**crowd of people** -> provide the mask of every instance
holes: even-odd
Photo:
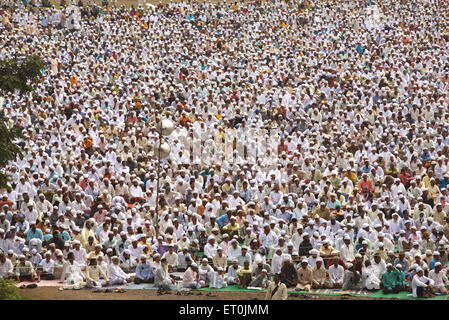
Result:
[[[19,9],[5,2],[0,10],[0,59],[19,58],[38,53],[45,61],[42,79],[31,93],[1,93],[0,108],[8,119],[8,125],[21,128],[24,136],[16,141],[23,151],[5,170],[12,178],[0,201],[0,277],[24,281],[59,280],[72,289],[151,283],[166,289],[237,286],[267,290],[266,299],[287,299],[287,290],[308,291],[313,289],[380,290],[390,294],[408,290],[415,298],[446,294],[449,239],[449,112],[449,18],[449,2],[440,0],[384,1],[271,1],[160,3],[156,6],[104,7],[79,3],[47,8],[34,1]],[[175,123],[175,131],[162,138],[157,126],[163,118]],[[161,157],[156,151],[159,139],[164,139],[171,149]]]

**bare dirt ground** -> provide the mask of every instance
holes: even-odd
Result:
[[[202,291],[192,291],[193,295],[183,296],[178,296],[173,290],[170,294],[158,295],[156,290],[128,290],[123,293],[96,293],[91,290],[67,290],[59,291],[57,287],[40,287],[32,289],[20,289],[21,293],[27,296],[31,297],[35,300],[264,300],[265,292],[247,292],[243,293],[235,292],[215,292],[213,297],[206,295],[210,292]],[[385,300],[380,298],[376,299],[361,297],[326,295],[311,295],[301,295],[298,297],[289,297],[288,300]]]

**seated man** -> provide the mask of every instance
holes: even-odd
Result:
[[[238,260],[236,259],[234,259],[228,269],[227,282],[229,284],[240,284],[239,276],[238,276],[237,272],[239,269]]]
[[[377,274],[376,270],[369,260],[365,260],[365,267],[362,272],[362,287],[370,291],[375,290],[379,290],[381,282],[377,276]]]
[[[11,261],[6,256],[4,253],[0,253],[0,278],[5,279],[10,279],[12,278],[14,274],[13,269],[14,271],[14,267]]]
[[[340,261],[338,257],[334,257],[333,264],[330,266],[328,271],[330,280],[330,287],[333,288],[341,288],[343,284],[344,274],[344,268],[339,263]]]
[[[303,259],[301,262],[301,268],[298,269],[297,284],[295,290],[298,291],[310,291],[313,283],[313,273],[311,268],[309,267],[307,259]]]
[[[227,283],[224,280],[224,270],[222,267],[218,267],[216,273],[215,271],[213,276],[212,283],[212,288],[217,289],[223,288],[227,287]]]
[[[190,266],[184,273],[182,283],[183,281],[183,288],[201,288],[201,283],[200,285],[198,270],[198,266],[196,263],[192,263]]]
[[[141,255],[140,261],[136,267],[136,275],[134,279],[134,283],[138,284],[143,283],[154,283],[154,280],[153,269],[150,263],[147,259],[145,255]]]
[[[98,258],[95,257],[91,258],[89,264],[86,268],[86,287],[91,288],[100,288],[104,286],[108,286],[109,285],[109,281],[107,276],[105,272],[101,267],[97,265],[97,259]],[[102,278],[104,279],[100,279],[100,276],[104,277]]]
[[[25,281],[29,281],[33,282],[38,279],[37,278],[33,267],[31,262],[26,260],[26,258],[24,255],[20,255],[19,260],[19,262],[16,266],[16,273],[17,281],[20,282]]]
[[[296,269],[292,263],[291,262],[290,256],[284,256],[283,259],[283,263],[280,274],[281,276],[281,282],[285,284],[288,288],[293,288],[297,285],[298,277],[298,273]]]
[[[51,253],[46,251],[45,255],[45,259],[42,260],[37,268],[37,272],[38,278],[37,282],[40,282],[41,278],[45,280],[53,280],[54,278],[54,260],[51,259]]]
[[[416,267],[416,274],[413,278],[411,285],[412,289],[412,293],[413,297],[425,298],[430,297],[434,297],[433,287],[434,281],[428,277],[424,276],[424,272],[422,268],[418,267],[417,269]]]
[[[252,279],[251,273],[252,275],[252,269],[248,260],[245,260],[244,262],[244,266],[240,268],[237,270],[237,274],[239,278],[239,284],[240,282],[239,288],[243,288],[246,289],[249,285]]]
[[[170,277],[168,269],[168,264],[167,259],[163,258],[160,260],[161,264],[160,267],[157,268],[155,272],[154,278],[154,282],[155,286],[159,289],[168,290],[173,290],[176,288],[175,281],[174,279]]]
[[[132,277],[124,272],[121,268],[119,263],[120,261],[118,257],[119,256],[113,256],[111,260],[112,262],[109,266],[109,272],[108,272],[111,285],[121,285],[132,282]]]
[[[212,260],[213,266],[216,270],[219,267],[223,268],[225,271],[227,264],[227,256],[223,253],[223,249],[220,247],[217,248],[217,252],[215,255]]]
[[[429,273],[428,277],[435,282],[434,283],[433,287],[435,293],[439,293],[444,295],[448,294],[448,291],[445,286],[446,285],[448,284],[448,279],[446,275],[442,270],[442,266],[441,262],[436,262],[434,266],[435,268],[429,272]]]
[[[315,289],[321,289],[328,288],[328,286],[326,282],[327,272],[323,265],[323,260],[320,256],[316,261],[316,264],[312,271],[312,288]]]
[[[352,263],[347,263],[347,269],[344,273],[344,276],[342,288],[344,290],[356,290],[360,289],[358,285],[358,281],[359,282],[361,277],[358,271],[355,271]]]
[[[391,263],[388,263],[386,272],[382,275],[382,279],[383,291],[385,293],[397,293],[401,291],[402,287],[399,281],[398,281],[400,277],[398,268],[394,267]]]
[[[266,269],[262,269],[260,273],[256,277],[250,284],[249,286],[251,287],[260,288],[263,290],[267,288],[271,282],[268,276],[268,273]]]
[[[168,251],[163,254],[162,257],[166,259],[168,263],[169,271],[171,273],[176,271],[177,270],[178,260],[178,255],[174,250],[174,245],[172,244],[171,243],[168,247]]]

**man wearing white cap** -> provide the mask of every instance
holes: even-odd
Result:
[[[308,260],[304,258],[301,262],[301,266],[298,270],[297,275],[298,273],[298,278],[296,287],[295,288],[296,291],[310,291],[313,283],[313,272],[311,268],[309,267]]]
[[[67,289],[79,289],[83,286],[83,282],[85,277],[80,268],[78,264],[75,260],[74,252],[69,252],[67,258],[64,262],[61,274],[60,282],[64,282],[67,278]]]
[[[241,247],[239,247],[238,242],[236,239],[233,239],[230,241],[231,245],[228,249],[227,255],[228,261],[232,261],[233,259],[237,259],[237,257],[241,255]]]
[[[339,260],[338,258],[334,258],[333,260],[333,264],[328,268],[329,277],[330,281],[330,287],[333,288],[341,288],[343,284],[344,274],[344,267],[339,264]]]
[[[271,282],[269,277],[268,274],[268,270],[266,269],[261,269],[260,274],[258,274],[254,280],[253,279],[249,286],[250,287],[260,288],[263,290],[264,290],[269,286]]]
[[[200,282],[199,281],[198,266],[196,263],[192,263],[189,268],[185,271],[182,280],[183,288],[200,288],[201,286]]]
[[[218,245],[216,244],[215,237],[212,235],[210,235],[207,239],[207,243],[204,247],[204,256],[212,260],[215,256],[217,253],[217,249]]]
[[[135,272],[134,283],[138,284],[143,283],[154,283],[154,274],[153,267],[150,262],[147,258],[143,253],[140,257],[140,260],[136,267]]]
[[[240,282],[237,272],[239,268],[238,261],[237,259],[233,259],[232,262],[232,263],[228,268],[227,283],[230,284],[239,284]]]
[[[433,290],[434,280],[431,279],[425,276],[424,277],[424,272],[422,268],[418,267],[416,270],[417,274],[414,276],[411,284],[412,292],[413,297],[421,297],[419,298],[433,297],[434,295]]]
[[[274,279],[273,280],[268,287],[267,294],[266,292],[265,300],[286,300],[288,297],[287,288],[285,284],[280,281],[280,275],[279,273],[274,275]]]
[[[434,293],[439,293],[444,295],[448,294],[448,291],[446,287],[448,285],[449,281],[444,271],[442,270],[443,268],[442,264],[440,262],[436,262],[435,264],[435,268],[429,272],[428,276],[429,278],[430,279],[434,281],[433,290],[434,288]]]
[[[345,235],[343,238],[343,240],[344,244],[340,247],[340,256],[343,260],[345,263],[353,261],[355,259],[354,254],[354,248],[351,242],[351,239],[349,235]]]
[[[212,288],[217,289],[223,288],[227,287],[227,284],[224,278],[224,270],[222,267],[218,267],[216,272],[213,273],[211,285]]]
[[[227,257],[223,252],[223,251],[222,247],[217,247],[217,251],[215,255],[212,260],[212,261],[214,268],[222,267],[225,271],[226,270],[227,264]]]
[[[0,278],[5,279],[9,279],[13,277],[14,273],[14,267],[10,259],[8,259],[6,255],[2,252],[1,254],[0,252]]]
[[[173,244],[169,244],[168,247],[168,251],[163,254],[162,257],[167,259],[168,266],[170,271],[172,272],[176,270],[178,263],[178,255],[174,250],[174,246]]]

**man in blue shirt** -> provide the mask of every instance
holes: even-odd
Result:
[[[429,271],[433,270],[435,267],[435,263],[440,262],[440,253],[438,251],[434,251],[433,256],[434,258],[430,261],[429,266]]]
[[[140,263],[136,266],[136,275],[134,281],[134,283],[138,284],[143,283],[154,283],[154,277],[152,267],[149,260],[148,262],[145,255],[141,255],[140,259]]]
[[[34,221],[30,223],[30,227],[27,233],[27,243],[29,243],[32,239],[36,238],[42,241],[43,241],[43,235],[42,230],[36,227],[36,221],[35,223]]]

